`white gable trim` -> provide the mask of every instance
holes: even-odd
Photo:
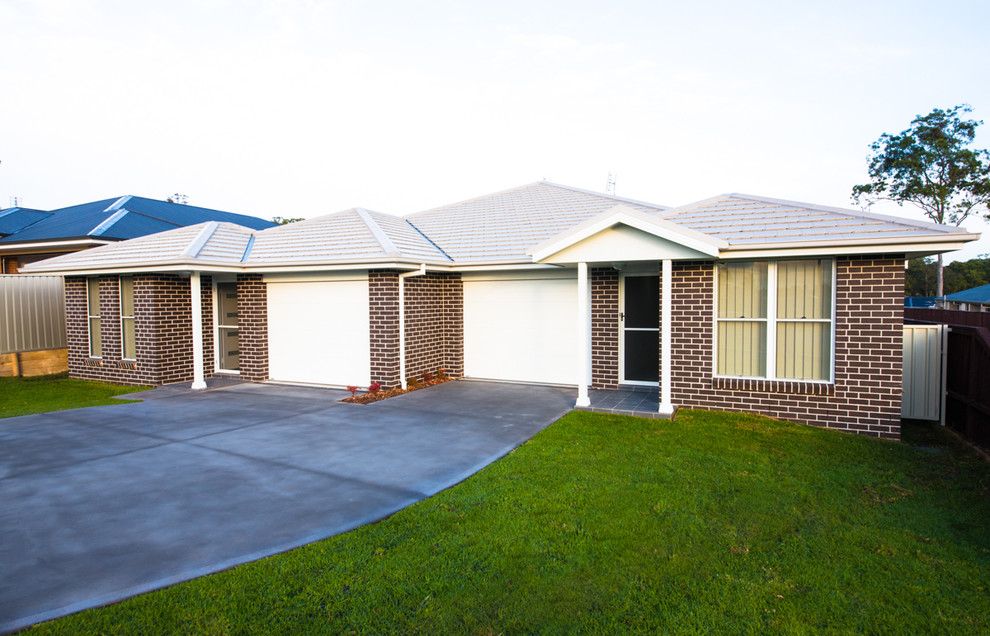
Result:
[[[652,235],[681,245],[706,255],[715,257],[719,254],[719,250],[728,246],[726,242],[671,222],[652,218],[625,205],[618,205],[581,224],[562,233],[535,247],[531,252],[534,262],[544,261],[563,250],[619,224],[628,226]]]

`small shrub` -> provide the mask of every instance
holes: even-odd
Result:
[[[431,371],[428,371],[424,372],[422,377],[424,382],[428,383],[432,381],[434,377],[433,373],[429,372]]]
[[[379,392],[382,388],[382,384],[376,381],[377,382],[373,382],[369,385],[368,390],[371,393],[375,393]]]
[[[348,385],[346,388],[347,391],[350,392],[352,397],[356,396],[356,394],[359,389],[359,387],[352,385]]]

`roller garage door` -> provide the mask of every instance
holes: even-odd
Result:
[[[349,385],[367,386],[370,381],[370,354],[368,282],[366,277],[307,282],[268,280],[268,286],[269,378],[276,381],[344,386]]]
[[[480,275],[464,277],[464,362],[466,377],[527,382],[575,385],[577,380],[576,321],[577,284],[574,276],[564,278],[542,273],[535,276],[504,276]]]

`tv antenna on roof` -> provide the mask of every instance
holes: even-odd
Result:
[[[611,170],[608,174],[606,187],[605,192],[608,195],[615,196],[616,176]]]

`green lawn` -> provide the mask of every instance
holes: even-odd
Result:
[[[457,486],[372,525],[277,556],[40,626],[42,633],[171,633],[402,632],[427,633],[716,632],[737,633],[830,631],[988,633],[990,623],[990,467],[934,430],[914,430],[909,446],[747,416],[685,411],[673,423],[587,413],[571,413],[510,455]]]
[[[100,405],[116,404],[135,401],[116,399],[112,396],[144,390],[149,387],[115,385],[106,383],[71,379],[63,375],[28,378],[0,378],[0,418]]]

